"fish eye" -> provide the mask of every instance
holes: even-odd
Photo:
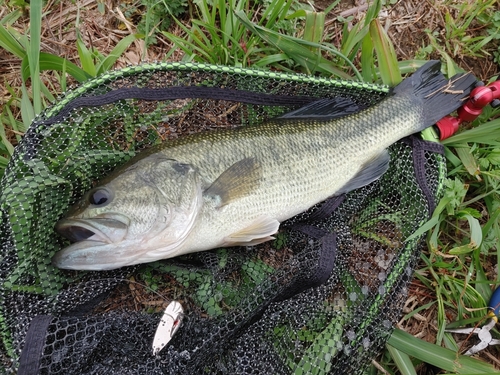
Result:
[[[99,206],[101,207],[106,205],[111,201],[112,197],[112,196],[109,190],[108,190],[104,188],[100,187],[91,191],[89,195],[89,203],[95,206]]]

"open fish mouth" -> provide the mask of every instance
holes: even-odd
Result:
[[[88,241],[106,243],[116,243],[122,241],[126,236],[129,224],[129,219],[123,215],[115,214],[111,215],[107,214],[100,217],[96,217],[88,219],[63,219],[57,222],[55,229],[59,234],[73,242]]]
[[[120,266],[119,262],[122,261],[126,264],[127,258],[130,254],[117,254],[116,249],[117,245],[125,239],[127,234],[130,220],[124,215],[107,213],[96,217],[83,219],[63,219],[57,222],[55,229],[60,234],[74,243],[62,250],[57,252],[52,259],[52,264],[59,268],[80,270],[79,269],[93,270],[114,269]],[[94,264],[99,264],[99,267],[95,267]]]

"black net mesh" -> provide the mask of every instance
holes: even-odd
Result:
[[[0,184],[1,230],[0,304],[1,366],[6,373],[77,374],[360,374],[383,347],[400,315],[419,250],[419,239],[404,240],[426,221],[441,187],[444,163],[437,146],[412,138],[399,142],[390,148],[391,160],[390,170],[378,181],[339,198],[333,199],[283,223],[276,240],[249,248],[229,248],[191,254],[149,264],[102,272],[62,271],[51,264],[52,255],[69,243],[54,231],[54,225],[66,210],[101,178],[142,149],[186,134],[218,128],[258,124],[320,98],[344,96],[364,107],[374,105],[387,95],[387,88],[352,82],[343,82],[296,75],[183,63],[166,63],[131,67],[96,78],[68,93],[35,120],[12,159]],[[164,349],[154,356],[151,344],[163,310],[174,299],[182,304],[185,314],[181,327]]]

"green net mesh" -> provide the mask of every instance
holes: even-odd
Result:
[[[381,86],[262,71],[184,63],[159,63],[127,68],[98,77],[65,94],[58,103],[37,117],[17,149],[0,183],[1,232],[0,259],[0,332],[1,336],[0,367],[7,373],[76,374],[361,374],[381,350],[400,316],[419,251],[420,239],[404,240],[427,220],[435,198],[439,196],[445,163],[436,146],[414,138],[399,142],[390,148],[391,166],[383,178],[332,203],[337,208],[324,217],[318,215],[327,204],[321,204],[283,224],[275,241],[248,248],[228,248],[192,254],[149,264],[102,272],[63,271],[50,264],[53,254],[70,243],[54,232],[54,225],[70,206],[105,175],[132,157],[138,151],[186,134],[219,128],[259,124],[318,98],[349,97],[361,107],[373,106],[386,96],[389,90]],[[185,313],[182,326],[163,350],[153,356],[152,341],[163,310],[173,300],[181,302]],[[336,246],[333,273],[324,279],[325,251],[334,242]],[[296,229],[298,224],[309,228],[308,235]],[[329,236],[314,236],[316,230]]]

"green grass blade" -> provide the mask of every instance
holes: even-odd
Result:
[[[483,237],[486,237],[488,232],[491,230],[494,224],[500,222],[500,207],[498,207],[494,212],[490,212],[493,210],[489,209],[490,215],[489,219],[483,227]]]
[[[272,55],[267,55],[261,59],[257,61],[256,61],[254,65],[261,67],[265,67],[266,66],[275,64],[280,62],[285,61],[289,58],[286,54],[274,54]]]
[[[325,13],[321,12],[316,12],[310,11],[303,9],[299,9],[291,15],[287,16],[287,19],[291,19],[295,18],[304,17],[305,19],[304,31],[302,39],[309,42],[319,44],[322,40],[324,32],[325,17]],[[308,47],[312,52],[316,54],[320,53],[319,47]]]
[[[369,27],[371,22],[378,17],[382,5],[380,0],[375,0],[369,7],[366,12],[366,15],[363,22],[356,24],[350,29],[347,27],[349,23],[345,22],[342,34],[342,43],[341,52],[352,60],[354,60],[358,54],[360,47],[363,54],[363,42],[367,34],[369,36]],[[367,46],[365,43],[365,51]],[[373,56],[371,52],[369,56]],[[363,55],[361,57],[363,60]]]
[[[397,58],[394,48],[378,19],[375,19],[370,22],[370,33],[377,56],[379,69],[383,83],[390,86],[394,86],[401,82],[402,78],[398,65]]]
[[[227,20],[227,11],[226,13],[227,8],[231,9],[235,5],[231,4],[235,1],[233,0],[229,0],[229,4],[226,5],[226,0],[218,0],[218,5],[217,7],[219,11],[218,13],[221,27],[226,32],[225,36],[223,32],[222,34],[222,40],[221,42],[225,44],[223,45],[228,45],[228,40],[226,39],[226,35],[229,34],[229,30],[226,28],[229,26]],[[215,26],[215,22],[211,24]]]
[[[456,374],[498,374],[498,371],[492,366],[484,362],[465,356],[460,355],[446,348],[441,347],[416,338],[409,334],[399,329],[395,329],[388,342],[388,344],[405,353],[424,362],[428,363],[446,371],[452,372]]]
[[[460,347],[455,341],[450,333],[446,333],[443,338],[443,342],[446,348],[447,348],[455,352],[458,352],[460,349]]]
[[[152,12],[153,12],[155,7],[158,3],[154,4],[151,4],[151,6],[147,6],[146,12],[143,17],[144,17],[143,20],[145,20],[144,31],[145,32],[144,39],[144,43],[146,47],[147,48],[150,44],[150,37],[153,33],[153,31],[151,25]]]
[[[0,180],[3,177],[4,173],[9,161],[10,160],[2,156],[0,156]],[[13,353],[12,355],[14,355]]]
[[[365,20],[365,26],[367,26],[371,24],[373,20],[377,19],[377,18],[382,7],[382,0],[375,0],[369,7],[367,10]]]
[[[23,10],[19,8],[6,14],[5,15],[4,17],[0,19],[0,26],[3,25],[11,25],[17,21],[23,14]],[[2,4],[6,2],[2,1]]]
[[[41,81],[40,91],[43,95],[42,99],[43,98],[50,102],[54,102],[56,98],[54,97],[53,92],[55,91],[54,87],[52,87],[52,91],[48,89],[46,85],[42,82]],[[44,105],[44,109],[47,105],[44,100],[43,107]]]
[[[434,215],[425,223],[421,226],[412,234],[406,239],[407,242],[419,237],[427,232],[435,226],[440,222],[439,215],[435,214],[439,212],[437,210],[436,208]]]
[[[313,12],[304,10],[305,20],[305,25],[303,39],[310,42],[317,43],[321,43],[324,31],[325,18],[325,14],[322,12]]]
[[[22,45],[18,41],[5,27],[5,26],[0,24],[0,47],[13,54],[22,60],[26,56],[26,52]]]
[[[477,164],[476,160],[470,151],[470,146],[465,143],[460,145],[455,146],[455,150],[457,154],[463,165],[471,176],[478,176],[480,173],[479,167]]]
[[[207,46],[202,44],[198,38],[192,41],[186,39],[167,32],[162,33],[168,38],[179,48],[191,59],[195,59],[197,61],[202,62],[217,63],[213,60],[211,52],[206,50]],[[197,37],[194,34],[193,37]],[[196,55],[197,52],[199,56]]]
[[[35,1],[30,4],[30,39],[27,58],[28,56],[29,66],[30,64],[31,83],[33,106],[35,114],[42,112],[42,106],[41,87],[39,57],[40,53],[41,33],[42,3],[41,1]]]
[[[208,52],[213,51],[216,47],[220,48],[224,48],[222,40],[219,35],[220,31],[217,27],[213,25],[207,24],[193,20],[192,23],[192,30],[186,29],[188,35],[199,47]],[[209,36],[205,35],[203,28],[206,28],[209,33]]]
[[[127,49],[134,41],[144,36],[140,34],[131,34],[120,40],[117,44],[109,54],[103,61],[98,64],[97,69],[97,75],[101,74],[111,69],[118,59]]]
[[[442,287],[443,280],[438,278],[437,279],[438,284],[435,289],[436,293],[437,305],[437,321],[438,329],[436,335],[436,346],[441,345],[442,340],[445,333],[445,319],[444,294],[446,294],[446,289]]]
[[[22,90],[21,103],[21,115],[25,129],[28,129],[32,121],[35,116],[35,113],[33,105],[29,97],[29,95],[25,85],[22,85],[21,90]]]
[[[325,14],[327,14],[333,10],[340,2],[342,0],[336,0],[333,2],[324,10]]]
[[[287,13],[291,6],[294,1],[292,0],[278,0],[276,1],[272,1],[264,12],[259,23],[259,25],[263,26],[266,28],[273,28],[276,23],[281,21],[287,17]],[[265,20],[265,24],[263,25],[262,24]]]
[[[4,116],[2,114],[0,117],[0,147],[4,150],[1,150],[5,152],[9,155],[12,155],[14,151],[14,147],[8,139],[5,131],[5,127],[6,123],[4,120]]]
[[[361,52],[361,69],[364,82],[374,82],[375,78],[373,53],[374,49],[373,41],[370,35],[366,34],[362,41]]]
[[[77,49],[81,65],[83,70],[88,74],[93,77],[95,77],[97,73],[97,69],[94,63],[93,55],[83,42],[80,36],[78,34],[76,44],[77,42]]]
[[[400,351],[394,347],[386,343],[386,347],[395,363],[402,375],[417,375],[413,364],[409,356],[405,353]]]
[[[205,22],[209,22],[210,18],[210,12],[208,8],[208,4],[207,1],[203,0],[194,0],[193,2],[196,6],[196,15],[193,15],[192,19],[196,19],[201,20]],[[173,17],[177,24],[179,23],[177,19]]]
[[[69,74],[79,82],[84,82],[92,76],[71,62],[61,57],[47,53],[41,51],[40,56],[40,70],[54,70],[62,72],[66,72]],[[22,75],[23,79],[27,79],[29,77],[30,71],[28,60],[24,60],[22,66]]]
[[[362,43],[362,41],[369,32],[368,26],[363,27],[362,28],[360,24],[356,24],[350,31],[346,28],[344,28],[342,42],[341,51],[343,55],[348,56],[349,59],[354,59],[358,52],[359,43]]]
[[[257,25],[250,21],[244,12],[240,11],[235,13],[242,23],[253,33],[270,44],[281,50],[297,63],[303,67],[309,72],[318,71],[327,74],[331,74],[346,79],[351,78],[346,74],[338,69],[329,61],[324,58],[319,54],[312,53],[309,47],[324,49],[333,54],[342,58],[353,68],[359,79],[361,79],[361,75],[350,61],[339,52],[325,47],[319,44],[306,41],[278,33],[274,31]]]
[[[472,38],[471,41],[477,41],[477,44],[472,48],[472,52],[477,52],[484,48],[485,46],[491,42],[500,35],[500,28],[496,28],[498,29],[493,33],[492,33],[488,36],[487,37],[481,36],[477,38]]]
[[[4,109],[7,113],[9,121],[9,125],[15,133],[15,136],[18,142],[22,139],[22,136],[17,133],[22,133],[24,134],[26,132],[27,128],[25,128],[23,122],[16,119],[13,114],[11,109],[7,104],[4,108]]]
[[[413,59],[415,60],[410,60],[402,61],[398,62],[398,64],[399,70],[401,74],[405,74],[412,73],[417,69],[424,65],[427,61],[425,60],[417,60]]]
[[[468,213],[464,212],[456,216],[466,218],[469,224],[470,232],[470,243],[460,246],[454,248],[449,251],[450,254],[455,255],[462,254],[466,254],[471,252],[479,247],[482,241],[483,237],[481,226],[478,220]]]
[[[223,46],[230,50],[234,50],[234,38],[237,40],[236,45],[237,45],[245,29],[237,20],[235,14],[234,16],[234,11],[241,10],[243,2],[241,1],[234,5],[235,0],[231,0],[229,6],[225,6],[225,0],[219,0],[219,13],[221,29],[221,35]],[[238,59],[236,55],[233,55],[236,61]],[[228,46],[233,46],[232,48]],[[217,35],[220,33],[216,33]]]
[[[490,288],[490,282],[483,268],[482,259],[480,251],[475,251],[473,254],[476,271],[475,284],[474,288],[477,293],[482,297],[483,301],[489,301],[493,292]]]
[[[81,67],[84,71],[92,77],[95,77],[97,73],[97,68],[94,61],[94,54],[88,49],[83,41],[79,30],[80,22],[80,6],[78,6],[77,11],[75,24],[76,28],[76,42],[77,52],[79,56]]]
[[[67,90],[67,60],[63,59],[63,64],[62,62],[60,73],[61,71],[61,73],[58,80],[60,84],[60,88],[62,92],[66,92]]]
[[[476,143],[493,144],[497,144],[500,139],[500,119],[496,119],[480,125],[479,126],[456,134],[449,138],[442,141],[443,144],[447,146],[456,146],[465,142]]]
[[[446,53],[442,54],[446,61],[445,69],[446,67],[446,74],[450,77],[455,76],[453,75],[457,74],[456,65],[452,58],[447,54]]]

